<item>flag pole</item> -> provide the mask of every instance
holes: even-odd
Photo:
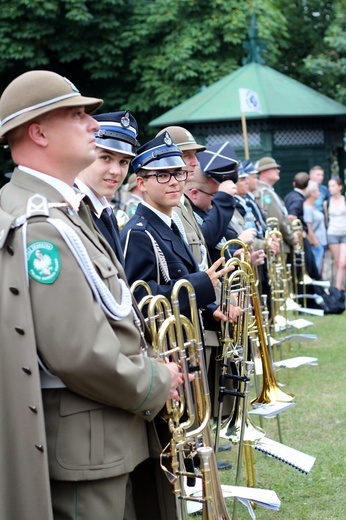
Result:
[[[249,159],[249,151],[247,133],[247,128],[245,114],[242,110],[241,114],[242,130],[244,142],[244,146],[245,160]]]

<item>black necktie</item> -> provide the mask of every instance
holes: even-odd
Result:
[[[124,267],[124,258],[119,236],[119,233],[117,224],[116,219],[113,213],[110,215],[106,209],[104,209],[101,214],[101,219],[108,231],[109,237],[106,237],[112,248],[115,252],[119,260]]]
[[[183,239],[183,238],[177,226],[173,220],[171,222],[171,228],[174,234],[179,238],[180,242],[184,242]]]

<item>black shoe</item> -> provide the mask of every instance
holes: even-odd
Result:
[[[223,445],[219,445],[218,450],[220,452],[226,451],[230,451],[231,449],[231,445],[229,444],[225,444]]]
[[[218,470],[230,469],[232,468],[232,464],[228,462],[222,461],[217,461],[217,466]]]

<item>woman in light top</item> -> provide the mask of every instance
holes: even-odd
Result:
[[[337,288],[344,292],[345,288],[346,258],[346,206],[345,197],[343,194],[343,181],[338,177],[332,177],[328,183],[328,188],[331,196],[328,204],[326,201],[324,206],[325,210],[327,225],[327,236],[329,248],[333,256],[334,266],[335,284]]]
[[[306,199],[303,204],[304,216],[304,220],[308,228],[308,239],[311,245],[312,254],[313,254],[318,271],[321,275],[325,247],[327,244],[327,238],[324,214],[318,210],[315,205],[316,200],[320,197],[319,185],[316,181],[310,180],[306,189],[305,194]]]

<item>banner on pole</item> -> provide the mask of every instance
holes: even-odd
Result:
[[[240,106],[242,112],[255,112],[262,113],[262,108],[259,99],[258,94],[254,91],[250,89],[243,88],[239,88]]]

